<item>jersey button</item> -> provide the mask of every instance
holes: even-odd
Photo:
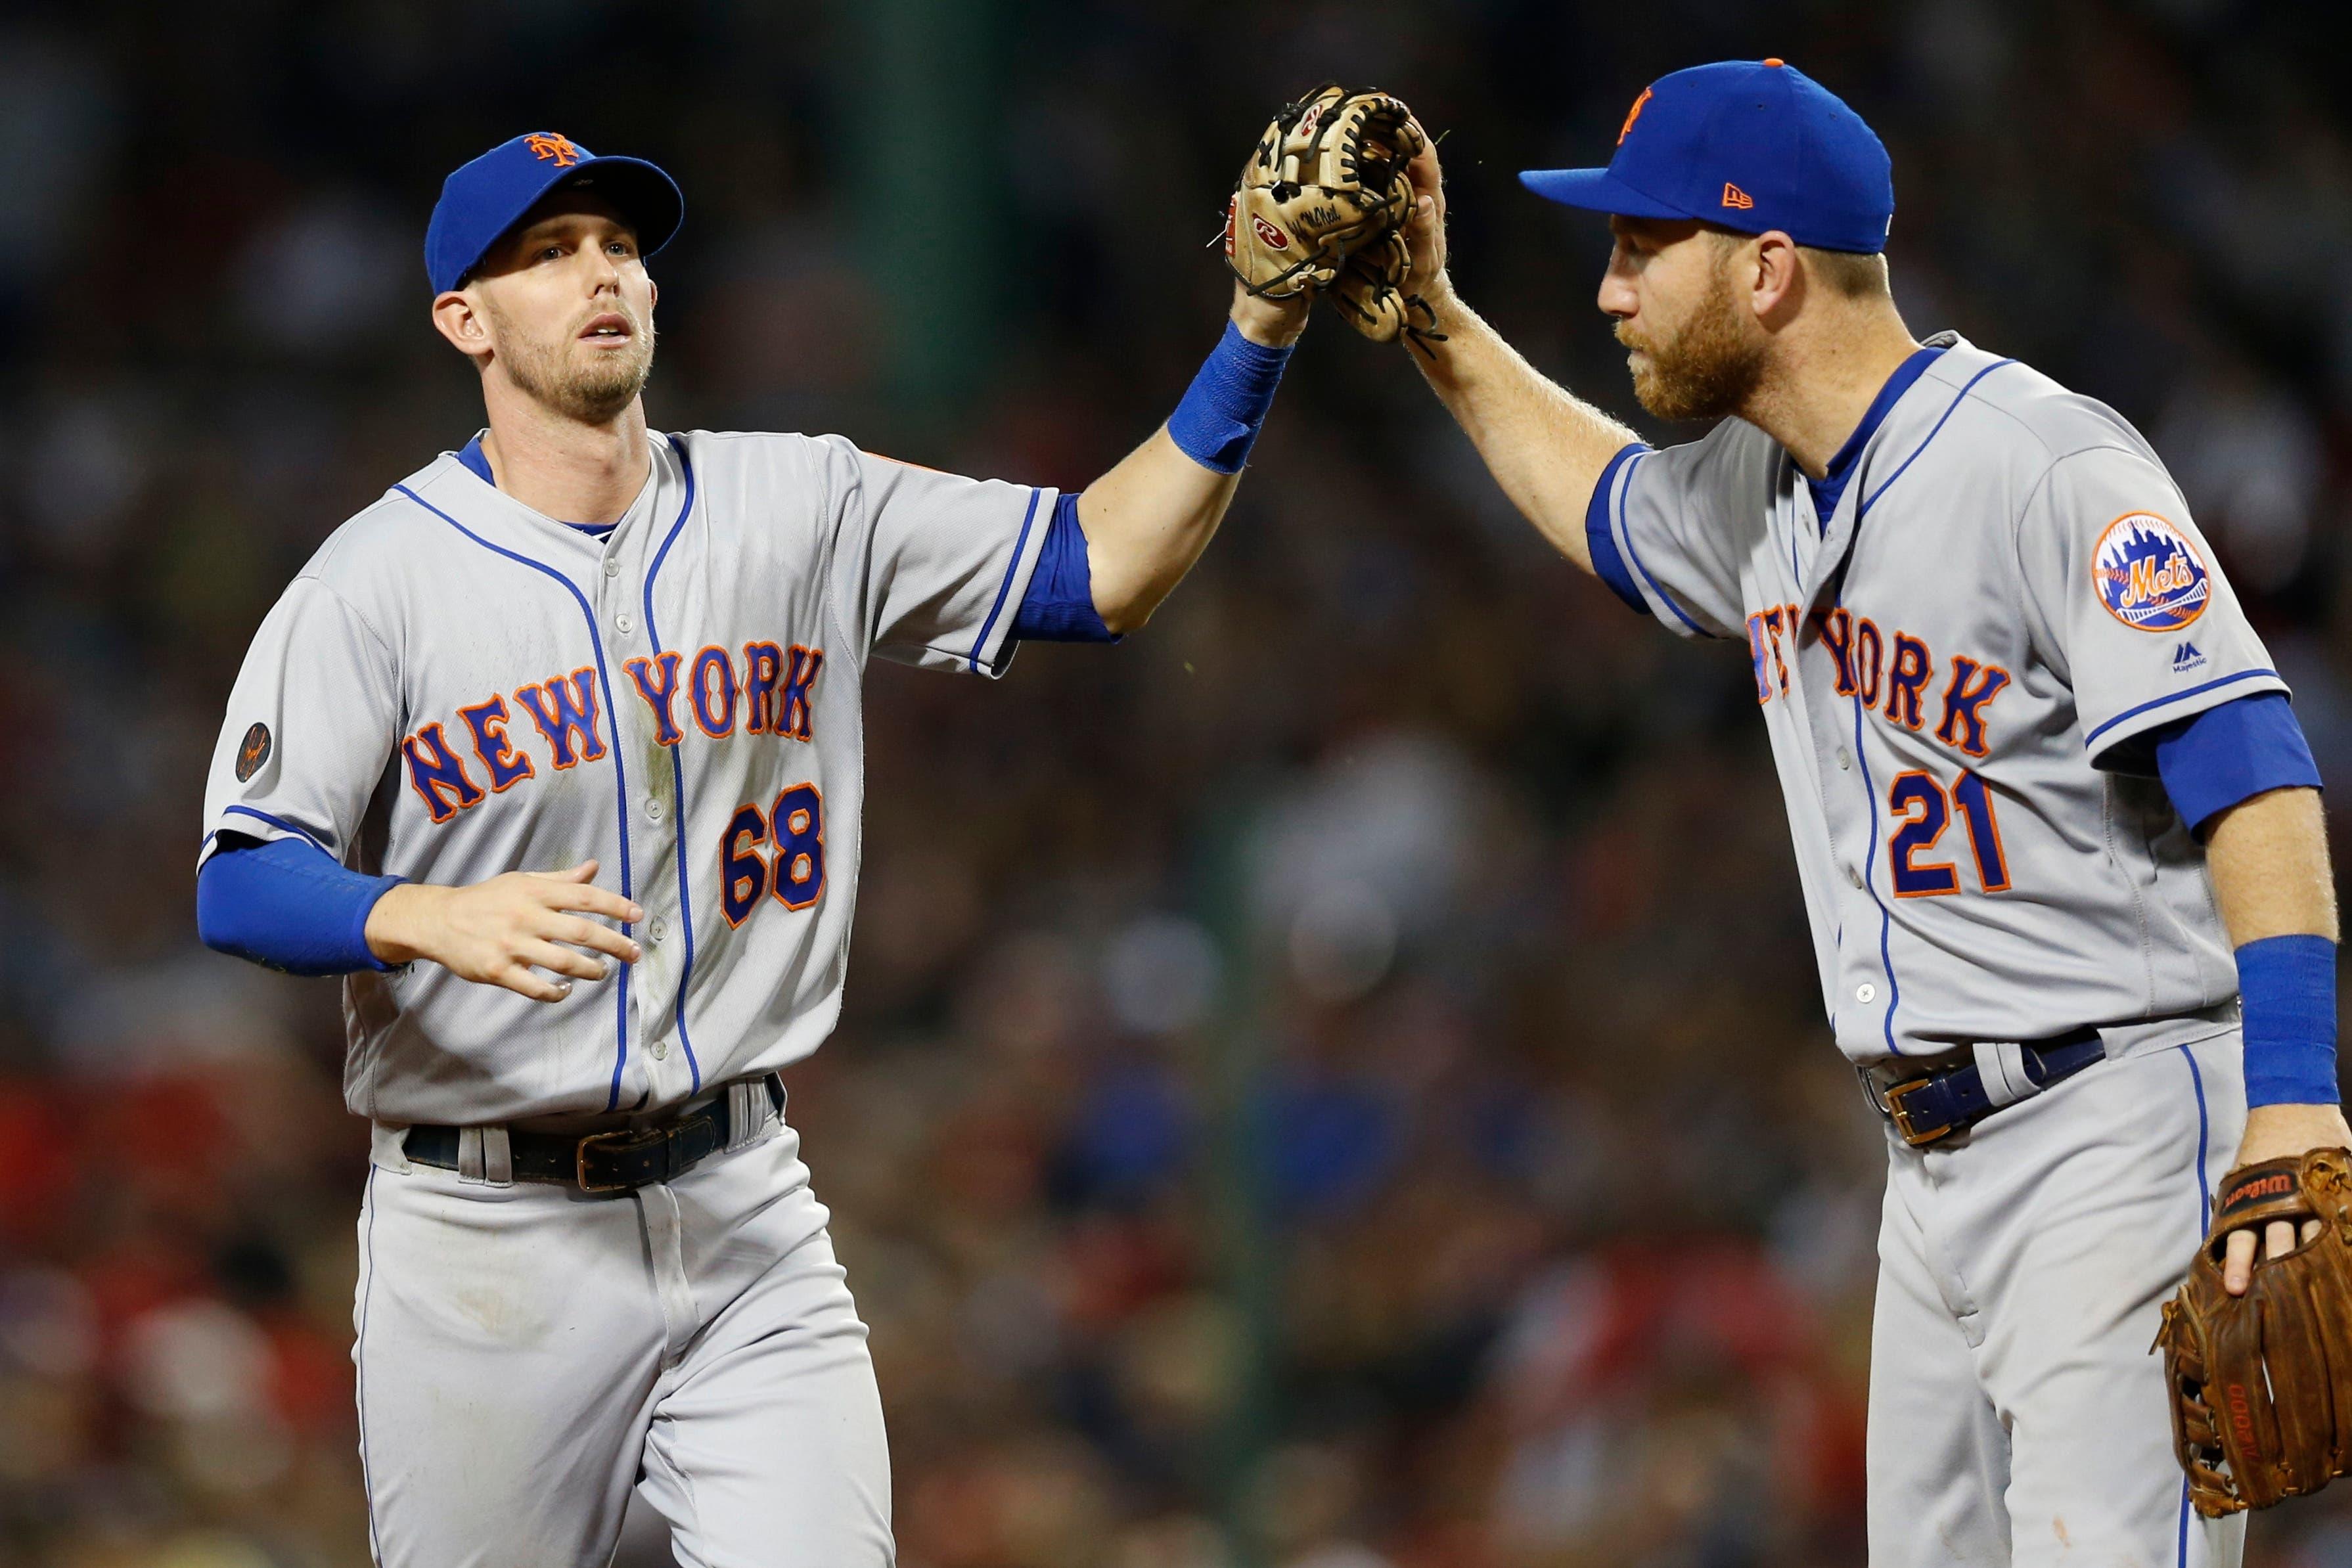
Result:
[[[1857,987],[1855,996],[1858,1002],[1866,1005],[1874,1002],[1877,993],[1874,984],[1865,982]]]
[[[616,558],[607,558],[603,564],[604,574],[610,578],[617,577],[621,570],[620,563]]]
[[[670,1050],[666,1040],[657,1039],[650,1045],[650,1052],[656,1061],[666,1061]]]
[[[648,934],[652,942],[658,944],[666,938],[667,928],[665,918],[655,916],[648,925]]]
[[[1857,889],[1864,887],[1864,879],[1859,869],[1850,865],[1847,869],[1847,876],[1851,885]]]
[[[634,628],[634,619],[630,613],[625,611],[615,614],[614,623],[617,631],[625,635],[630,633]]]
[[[1853,764],[1853,758],[1851,752],[1843,747],[1840,747],[1835,753],[1835,758],[1840,770],[1851,770]]]
[[[663,815],[663,804],[658,798],[648,798],[645,803],[645,813],[648,821],[659,821]]]

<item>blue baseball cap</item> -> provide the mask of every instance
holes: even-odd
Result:
[[[648,256],[663,248],[683,222],[683,197],[677,184],[660,167],[644,160],[617,156],[597,157],[559,132],[535,131],[508,141],[459,167],[447,177],[429,223],[425,244],[425,263],[436,294],[457,287],[488,253],[548,192],[560,185],[590,187],[619,212],[635,230],[641,255]]]
[[[1894,209],[1890,158],[1876,134],[1845,102],[1784,61],[1769,59],[1707,64],[1675,72],[1653,82],[1633,104],[1608,168],[1526,171],[1519,178],[1532,192],[1563,204],[1619,215],[1663,219],[1694,219],[1755,235],[1778,228],[1803,246],[1873,255],[1884,251]]]

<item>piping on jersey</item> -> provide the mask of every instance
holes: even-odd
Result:
[[[691,1078],[690,1092],[698,1092],[701,1082],[698,1059],[688,1032],[687,1002],[694,967],[694,938],[691,919],[691,901],[687,877],[687,828],[688,816],[679,746],[671,746],[670,750],[677,802],[673,815],[676,825],[679,911],[686,956],[677,989],[675,1012],[679,1036],[688,1062]],[[653,646],[656,665],[665,650],[655,623],[654,584],[670,549],[694,507],[696,486],[694,473],[679,435],[671,435],[668,444],[679,461],[687,495],[677,518],[657,549],[645,580],[643,601],[647,636]]]
[[[981,657],[1007,600],[1013,579],[1025,552],[1025,548],[1042,492],[1033,486],[1029,501],[1016,540],[1015,548],[996,597],[968,659],[970,668],[974,674],[982,671]]]
[[[1885,901],[1879,897],[1874,885],[1874,866],[1878,831],[1875,789],[1867,765],[1861,699],[1858,690],[1849,697],[1853,708],[1856,760],[1862,773],[1870,821],[1864,884],[1881,912],[1881,963],[1890,990],[1883,1022],[1884,1038],[1891,1055],[1905,1055],[1895,1041],[1895,1022],[1900,1000],[1900,986],[1891,960],[1891,912]],[[1978,382],[1995,371],[2018,361],[2003,358],[1976,372],[1963,386],[1923,440],[1884,483],[1865,495],[1857,508],[1853,530],[1846,547],[1848,559],[1858,544],[1861,526],[1872,507],[1929,445]],[[1833,608],[1842,599],[1842,592],[1833,598]]]
[[[2087,749],[2100,735],[2137,715],[2202,694],[2221,686],[2249,679],[2280,678],[2274,669],[2257,668],[2237,672],[2184,690],[2145,702],[2111,717],[2091,731],[2084,737]]]
[[[1881,956],[1890,993],[1883,1020],[1884,1035],[1890,1054],[1899,1056],[1905,1054],[1895,1040],[1894,1020],[1900,996],[1899,985],[1891,960],[1891,913],[1875,890],[1875,853],[1879,831],[1874,784],[1867,762],[1863,719],[1864,710],[1857,692],[1850,696],[1854,716],[1854,756],[1864,785],[1865,800],[1870,820],[1866,846],[1864,886],[1880,910],[1882,919]],[[1832,607],[1837,608],[1843,594],[1833,597]]]
[[[1622,537],[1626,553],[1657,596],[1695,633],[1703,637],[1713,637],[1670,596],[1643,561],[1634,547],[1630,528],[1625,522],[1624,512],[1633,474],[1641,462],[1653,454],[1645,449],[1628,462],[1620,476],[1616,509],[1617,533]]]
[[[615,806],[620,851],[621,891],[624,898],[633,898],[628,827],[628,793],[618,729],[620,713],[614,703],[594,613],[584,594],[567,575],[547,564],[488,541],[427,501],[403,483],[393,488],[444,521],[466,538],[491,552],[538,570],[564,587],[580,608],[588,629],[605,712],[615,727],[614,744],[611,747],[617,792]],[[606,1110],[615,1110],[627,1053],[629,966],[622,965],[616,988],[616,1051]],[[625,936],[633,927],[625,921],[620,928]]]
[[[2212,1206],[2206,1175],[2209,1134],[2208,1109],[2200,1071],[2189,1044],[2177,1047],[2189,1068],[2199,1114],[2199,1134],[2196,1161],[2200,1202],[2195,1222],[2195,1235],[2198,1245],[2202,1243]],[[2186,1568],[2190,1500],[2189,1479],[2184,1475],[2179,1497],[2176,1568]]]

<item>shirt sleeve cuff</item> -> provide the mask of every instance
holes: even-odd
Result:
[[[1014,543],[1013,553],[991,612],[983,622],[980,635],[967,653],[960,654],[960,662],[972,672],[994,678],[1003,675],[1019,643],[1013,628],[1043,553],[1058,493],[1051,488],[1033,488]]]
[[[2284,788],[2321,788],[2322,781],[2308,744],[2284,693],[2265,692],[2233,699],[2163,727],[2152,737],[2158,775],[2182,822],[2200,835],[2217,814],[2257,795]]]
[[[2168,727],[2238,699],[2270,693],[2286,695],[2289,688],[2274,669],[2259,667],[2238,670],[2188,688],[2152,698],[2093,723],[2091,714],[2084,713],[2084,743],[2095,768],[2154,777],[2156,773],[2152,748],[2156,737]]]
[[[1635,612],[1648,618],[1652,612],[1635,582],[1615,538],[1610,518],[1621,469],[1633,457],[1652,449],[1638,441],[1621,448],[1609,461],[1597,482],[1587,508],[1586,529],[1590,556],[1595,575]]]

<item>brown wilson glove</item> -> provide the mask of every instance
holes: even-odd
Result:
[[[1395,234],[1412,211],[1413,197],[1405,167],[1424,144],[1422,133],[1402,101],[1378,92],[1356,92],[1328,83],[1282,110],[1263,132],[1229,202],[1223,241],[1228,265],[1249,293],[1280,299],[1334,284],[1349,255]],[[1396,317],[1382,340],[1397,336],[1403,316],[1375,309],[1368,317],[1345,311],[1369,335],[1381,337],[1363,322]]]
[[[2156,1346],[2164,1355],[2176,1445],[2197,1511],[2209,1517],[2270,1506],[2284,1498],[2314,1492],[2352,1469],[2352,1150],[2319,1149],[2234,1170],[2222,1183],[2210,1232],[2179,1294],[2165,1305]],[[2229,1232],[2276,1220],[2322,1223],[2318,1235],[2281,1257],[2256,1256],[2247,1294],[2232,1298],[2223,1287],[2221,1261]]]

